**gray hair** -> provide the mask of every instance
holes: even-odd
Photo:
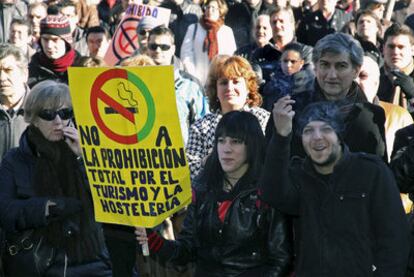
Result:
[[[24,104],[24,118],[26,122],[32,124],[36,120],[38,115],[41,110],[46,109],[56,110],[66,104],[70,109],[72,107],[69,89],[68,85],[54,81],[50,80],[46,80],[39,83],[34,86],[28,96]]]
[[[18,67],[22,69],[26,70],[28,66],[28,61],[24,53],[17,47],[11,44],[7,43],[1,43],[0,46],[0,60],[7,58],[5,57],[13,56],[17,62]]]
[[[317,64],[321,57],[327,53],[340,54],[344,53],[348,53],[352,64],[353,68],[360,67],[363,63],[363,57],[364,53],[363,49],[358,41],[351,36],[347,34],[341,33],[334,33],[326,36],[319,40],[315,46],[313,50],[313,55],[312,60],[315,65]]]

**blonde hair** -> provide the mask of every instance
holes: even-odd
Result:
[[[150,56],[143,54],[137,54],[139,55],[132,56],[125,59],[119,64],[122,66],[147,66],[156,65],[152,58]]]

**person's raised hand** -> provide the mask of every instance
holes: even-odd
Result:
[[[65,140],[65,141],[76,156],[81,156],[81,149],[80,144],[78,131],[73,125],[72,121],[70,121],[68,126],[66,126],[63,128],[63,132]]]
[[[275,126],[277,133],[282,136],[288,136],[292,131],[292,124],[295,113],[293,109],[293,104],[296,102],[288,95],[281,98],[275,103],[274,102],[272,113]]]

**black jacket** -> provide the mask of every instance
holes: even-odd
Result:
[[[390,166],[395,176],[399,188],[402,193],[409,193],[411,199],[413,199],[414,187],[414,124],[413,124],[401,129],[396,132],[395,137],[394,148],[392,153]]]
[[[394,96],[395,92],[395,86],[387,75],[384,68],[385,67],[381,68],[380,78],[380,82],[377,95],[379,99],[386,102],[393,103]],[[407,105],[407,109],[410,113],[414,119],[414,108],[410,101],[408,101]],[[410,77],[414,79],[414,71],[409,74]],[[405,93],[401,87],[401,92],[405,94]],[[408,95],[412,94],[413,92],[409,92]]]
[[[320,10],[314,12],[307,15],[300,23],[297,29],[297,35],[298,41],[308,45],[315,46],[318,40],[329,34],[341,31],[352,18],[352,13],[346,13],[342,10],[338,9],[335,9],[333,16],[327,21]]]
[[[298,260],[295,270],[298,277],[330,276],[341,277],[395,276],[400,277],[404,276],[409,254],[409,246],[408,227],[397,186],[389,168],[376,156],[363,153],[350,153],[345,146],[343,155],[329,178],[322,178],[315,170],[309,158],[304,160],[297,158],[290,159],[290,137],[283,137],[275,134],[268,149],[262,182],[263,199],[284,212],[299,216],[299,227],[296,232],[301,239],[298,243]]]
[[[67,70],[63,72],[57,72],[41,64],[40,58],[41,52],[38,52],[32,56],[32,59],[29,65],[29,75],[28,84],[31,89],[35,84],[36,84],[42,81],[48,80],[52,80],[59,81],[63,83],[68,84],[68,74]],[[81,56],[75,49],[76,56],[72,65],[77,63]]]
[[[40,232],[51,222],[47,217],[45,213],[47,201],[54,197],[37,196],[34,190],[33,177],[35,164],[37,158],[29,145],[27,138],[27,132],[24,132],[21,137],[19,147],[13,148],[5,155],[0,167],[0,226],[5,233],[5,236],[9,243],[14,243],[16,237],[20,237],[23,231],[34,230],[35,233]],[[106,252],[104,250],[96,259],[82,264],[68,261],[67,276],[111,276],[110,268],[107,262]],[[15,256],[4,255],[6,271],[9,271],[10,276],[36,276],[29,265],[34,262],[31,258],[23,252]],[[60,248],[55,248],[55,255],[50,270],[50,276],[58,276],[63,275],[65,262],[64,253]],[[76,228],[74,221],[68,221],[69,215],[62,219],[71,224],[69,228],[62,230],[67,236],[71,236],[70,229]],[[74,159],[74,166],[79,166],[84,172],[84,166]],[[43,259],[46,253],[40,253],[39,259]],[[21,267],[14,265],[19,262],[23,262]],[[83,173],[86,182],[86,172]]]
[[[249,186],[241,190],[233,200],[224,219],[224,224],[218,219],[218,198],[214,192],[198,187],[193,203],[189,206],[188,213],[184,222],[183,228],[176,241],[166,241],[158,253],[162,260],[169,260],[178,264],[184,264],[192,261],[196,261],[196,271],[195,276],[237,276],[241,274],[248,274],[242,276],[287,276],[290,270],[291,254],[291,229],[286,218],[274,209],[263,205],[258,196],[256,186]]]
[[[388,160],[385,138],[385,112],[381,107],[367,102],[366,98],[359,86],[355,83],[353,83],[345,99],[338,100],[337,104],[344,110],[344,115],[345,129],[343,133],[343,140],[352,152],[364,152],[377,155],[385,161]],[[314,90],[293,95],[292,98],[296,100],[293,108],[298,115],[308,104],[320,101],[328,101],[318,84],[317,80],[314,81]],[[300,139],[298,136],[293,138],[292,153],[299,156],[304,157],[304,153]],[[270,117],[266,128],[266,137],[268,142],[272,136],[274,129],[273,117]],[[295,121],[294,126],[295,129]]]

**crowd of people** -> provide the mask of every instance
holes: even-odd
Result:
[[[414,1],[356,0],[204,0],[0,0],[0,251],[0,276],[281,276],[402,276],[414,276],[414,154]],[[136,29],[136,50],[114,66],[173,66],[176,106],[190,171],[193,196],[191,204],[152,229],[95,222],[91,194],[81,153],[68,85],[68,67],[106,67],[105,55],[117,28],[130,4],[145,4],[169,9],[171,13],[168,26],[150,15],[141,18]],[[150,258],[143,257],[140,245],[149,244]]]

